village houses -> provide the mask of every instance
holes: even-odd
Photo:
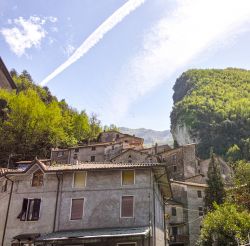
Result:
[[[93,246],[100,245],[120,245],[124,246],[157,245],[195,245],[199,235],[204,206],[204,191],[206,187],[206,176],[208,161],[201,161],[195,156],[195,144],[183,146],[173,149],[167,145],[163,147],[156,145],[150,148],[143,148],[143,139],[113,131],[101,133],[96,142],[65,149],[53,149],[49,160],[22,161],[17,163],[16,169],[3,169],[0,180],[2,189],[0,194],[1,204],[0,216],[5,222],[1,223],[0,234],[2,245],[87,245]],[[226,178],[230,171],[224,162],[221,166]]]

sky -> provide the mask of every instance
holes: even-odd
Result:
[[[14,68],[19,72],[25,69],[29,72],[36,83],[42,86],[46,85],[59,100],[66,99],[68,104],[79,111],[84,110],[89,114],[96,113],[103,125],[115,124],[119,126],[134,128],[148,128],[156,130],[170,129],[170,115],[173,105],[172,97],[173,93],[172,88],[177,78],[185,71],[192,68],[217,68],[236,67],[250,69],[250,0],[71,0],[52,0],[48,1],[40,0],[0,0],[0,54],[8,69]]]

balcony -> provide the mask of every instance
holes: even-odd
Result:
[[[187,235],[183,235],[184,234],[180,235],[170,235],[170,243],[188,243],[189,241],[189,236]]]

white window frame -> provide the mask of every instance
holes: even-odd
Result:
[[[121,186],[130,186],[135,185],[135,178],[136,174],[135,169],[125,169],[121,170]],[[122,176],[123,172],[124,171],[133,171],[134,173],[134,177],[133,184],[123,184],[123,174]]]
[[[76,171],[74,172],[73,173],[72,184],[72,188],[75,189],[82,189],[86,187],[87,183],[87,171]],[[75,187],[74,185],[75,181],[74,183],[75,179],[75,173],[77,173],[78,172],[85,172],[85,180],[84,187]]]
[[[78,197],[74,198],[71,198],[70,207],[69,221],[79,221],[83,219],[85,214],[85,206],[86,198],[84,197]],[[80,219],[71,219],[72,205],[72,201],[74,200],[78,200],[79,199],[83,199],[83,209],[82,218]]]
[[[117,243],[117,246],[123,245],[126,244],[132,244],[136,246],[137,246],[137,243],[135,242],[124,242],[120,243]]]
[[[122,195],[120,198],[120,218],[123,219],[128,219],[135,218],[135,212],[134,214],[135,210],[135,196],[133,195]],[[131,217],[122,217],[122,198],[124,197],[133,197],[133,216]]]

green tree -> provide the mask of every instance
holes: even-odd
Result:
[[[235,144],[229,148],[226,154],[227,160],[232,163],[233,162],[234,162],[241,159],[241,151],[238,145]]]
[[[213,209],[213,203],[221,204],[224,202],[225,196],[224,184],[222,179],[218,162],[215,156],[212,151],[211,153],[211,158],[209,163],[207,176],[208,176],[207,180],[207,184],[208,186],[205,191],[205,206],[207,210],[209,210]]]
[[[201,233],[198,245],[203,246],[209,246],[213,245],[224,246],[234,245],[236,246],[240,244],[246,244],[248,241],[248,235],[250,231],[250,216],[249,212],[240,208],[233,204],[226,203],[220,206],[215,203],[214,211],[211,211],[206,214],[203,220]]]
[[[105,131],[119,131],[119,129],[116,125],[112,124],[108,125],[110,126],[106,125],[104,126],[103,129]]]
[[[226,69],[193,69],[183,73],[176,81],[174,87],[174,106],[171,115],[171,130],[174,135],[177,135],[180,128],[185,126],[189,134],[191,139],[196,139],[198,143],[197,148],[198,155],[202,158],[209,158],[209,150],[212,145],[217,155],[224,156],[232,146],[237,145],[239,149],[239,153],[242,159],[250,160],[250,142],[249,138],[250,126],[250,71],[241,69],[228,68]]]
[[[245,161],[239,161],[235,163],[234,162],[233,168],[234,166],[234,186],[227,191],[227,200],[231,202],[232,203],[239,204],[250,211],[250,164]]]
[[[19,75],[14,69],[11,74],[17,86],[17,91],[10,92],[0,88],[0,163],[6,163],[10,154],[18,154],[18,159],[31,159],[37,156],[41,158],[48,158],[52,147],[67,147],[72,146],[89,139],[95,139],[101,131],[101,124],[96,115],[88,116],[85,111],[79,112],[68,105],[65,100],[59,101],[51,93],[47,87],[42,87],[34,84],[33,79],[27,71],[24,71]]]

